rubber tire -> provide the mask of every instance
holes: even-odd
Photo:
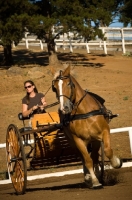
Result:
[[[7,129],[6,140],[6,145],[7,161],[7,165],[9,176],[10,177],[14,188],[17,194],[20,195],[25,193],[27,184],[27,172],[26,159],[23,145],[21,137],[19,130],[16,125],[12,124],[10,124]]]

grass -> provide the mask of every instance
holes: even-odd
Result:
[[[127,96],[123,97],[123,100],[128,100],[129,98],[130,97]]]
[[[130,57],[132,57],[132,53],[130,52],[125,52],[127,53],[123,54],[123,56]]]

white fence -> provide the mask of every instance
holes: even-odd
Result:
[[[67,48],[69,48],[70,52],[73,52],[74,48],[86,48],[87,53],[90,53],[91,48],[92,49],[99,50],[103,50],[106,55],[110,49],[112,50],[116,48],[116,49],[118,52],[120,48],[124,55],[127,51],[126,46],[129,48],[128,51],[132,52],[132,28],[113,28],[103,27],[99,29],[101,29],[105,36],[106,40],[104,40],[104,41],[97,38],[95,40],[87,42],[84,41],[84,38],[74,39],[74,37],[72,33],[61,35],[59,39],[55,39],[55,40],[56,47],[55,45],[56,52],[60,46],[64,50]],[[20,45],[25,45],[27,49],[31,46],[40,46],[41,50],[42,50],[48,45],[37,38],[35,35],[28,35],[28,33],[26,33],[25,36],[19,44]]]
[[[128,132],[129,134],[130,145],[131,155],[132,153],[132,127],[123,127],[125,128],[121,128],[111,129],[110,131],[111,135],[113,133],[115,133]],[[0,148],[5,148],[6,147],[6,143],[2,143],[4,144],[0,144]],[[30,140],[32,141],[28,141],[31,143],[33,143],[33,140]]]

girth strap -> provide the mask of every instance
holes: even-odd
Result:
[[[65,116],[60,124],[63,126],[66,126],[71,122],[75,120],[81,120],[86,119],[93,116],[98,115],[103,115],[105,118],[106,113],[105,113],[103,108],[99,109],[101,110],[96,110],[83,114],[81,114],[69,115],[70,114],[66,115]]]
[[[83,114],[79,114],[71,115],[69,121],[72,121],[82,119],[86,119],[93,116],[98,115],[103,115],[104,117],[105,113],[103,109],[99,109],[101,110],[96,110]]]

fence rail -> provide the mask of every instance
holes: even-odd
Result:
[[[122,128],[110,129],[110,133],[112,133],[110,134],[115,133],[128,132],[129,134],[130,145],[131,155],[132,153],[132,127],[126,127]],[[0,144],[0,148],[5,148],[6,147],[6,143],[2,143],[4,144]],[[33,143],[33,140],[30,140],[29,143]]]
[[[113,48],[117,48],[115,49],[122,51],[124,55],[127,51],[127,47],[129,48],[128,52],[132,52],[132,28],[114,28],[102,27],[99,29],[101,29],[103,33],[106,40],[101,40],[98,38],[97,37],[96,40],[94,40],[87,42],[86,43],[83,37],[77,38],[79,39],[74,39],[74,37],[73,33],[71,33],[62,35],[61,34],[59,39],[55,39],[55,50],[58,51],[58,48],[63,48],[64,51],[67,48],[69,48],[70,52],[74,52],[74,48],[85,48],[87,53],[90,53],[90,50],[93,49],[99,50],[103,50],[106,55],[108,52],[108,50],[113,50]],[[37,46],[41,48],[42,51],[45,47],[46,49],[47,44],[41,40],[37,39],[37,36],[28,34],[29,33],[25,33],[25,38],[22,39],[18,45],[24,45],[27,49],[31,47],[29,46]],[[15,48],[15,46],[13,43],[13,47]]]

